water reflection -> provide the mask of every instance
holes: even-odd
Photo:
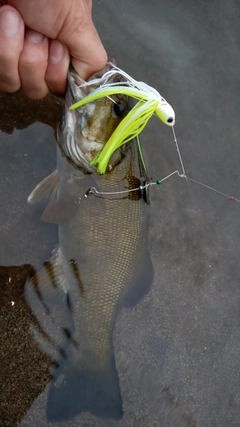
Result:
[[[0,130],[8,134],[12,133],[14,129],[23,129],[37,122],[41,122],[50,126],[56,129],[59,121],[59,117],[61,113],[61,101],[60,99],[49,94],[44,100],[32,100],[26,97],[20,89],[19,91],[10,95],[0,91]]]

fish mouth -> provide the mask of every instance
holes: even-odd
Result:
[[[60,130],[58,130],[58,145],[62,153],[62,154],[75,168],[80,169],[87,173],[91,173],[95,172],[96,168],[95,166],[91,166],[88,161],[83,152],[79,146],[76,142],[74,133],[70,132],[67,135],[65,139],[63,138]]]
[[[114,99],[106,99],[109,97],[104,97],[104,101],[99,99],[96,103],[88,103],[76,109],[70,111],[70,106],[86,97],[91,92],[101,84],[103,75],[113,67],[113,64],[108,64],[102,71],[95,74],[86,82],[82,79],[72,67],[69,68],[68,75],[68,86],[63,104],[63,108],[62,119],[57,132],[57,141],[62,154],[75,168],[80,169],[86,173],[92,173],[97,171],[97,166],[90,163],[94,158],[100,154],[105,145],[117,126],[124,116],[119,108],[118,114],[113,115],[114,108],[117,103]],[[118,164],[124,150],[120,150],[117,156],[113,157],[111,164],[108,169],[110,171],[115,164]],[[125,103],[125,111],[130,111],[127,97]]]
[[[80,112],[79,110],[70,111],[69,108],[72,104],[80,99],[84,98],[87,94],[85,89],[80,86],[85,82],[75,71],[71,65],[68,72],[68,86],[63,103],[62,119],[57,131],[57,142],[63,156],[76,168],[88,173],[92,173],[96,170],[96,166],[91,166],[89,160],[81,148],[76,135],[76,132],[79,127],[81,128],[81,123],[83,122],[86,111],[86,107],[83,107]],[[87,144],[90,145],[92,141],[87,140],[82,134],[80,138],[84,138]],[[105,145],[101,144],[100,150]]]

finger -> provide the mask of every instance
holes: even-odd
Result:
[[[107,54],[102,44],[96,29],[92,21],[89,6],[85,1],[80,1],[76,0],[71,3],[73,4],[58,36],[58,39],[67,46],[70,51],[72,58],[71,60],[74,67],[83,79],[86,79],[96,72],[103,68],[106,64],[107,60]]]
[[[24,44],[23,49],[20,56],[19,63],[19,71],[22,87],[26,95],[31,98],[36,99],[40,99],[44,97],[48,92],[48,88],[45,79],[45,75],[47,67],[48,53],[48,38],[37,32],[30,29],[26,29]]]
[[[92,0],[85,0],[88,7],[91,12],[92,10]]]
[[[0,9],[0,89],[7,92],[15,92],[20,88],[21,84],[18,69],[19,56],[23,47],[24,39],[24,23],[19,13],[11,6],[2,6]]]
[[[76,44],[74,42],[70,48],[72,57],[71,61],[73,66],[82,78],[86,80],[90,77],[96,72],[104,68],[106,65],[108,59],[107,54],[94,27],[89,33],[87,38],[85,33],[80,42],[79,37],[76,33]],[[78,46],[77,44],[78,40]]]
[[[48,64],[45,77],[46,82],[50,90],[54,93],[59,95],[64,93],[66,89],[67,81],[66,77],[69,66],[70,60],[70,55],[68,49],[64,46],[57,40],[50,40]]]
[[[63,0],[56,2],[56,0],[43,0],[37,2],[26,0],[8,0],[11,4],[16,6],[22,15],[27,26],[45,35],[51,39],[57,39],[68,48],[73,59],[73,64],[81,76],[85,79],[105,66],[107,59],[107,55],[96,30],[91,18],[91,4],[90,0]]]

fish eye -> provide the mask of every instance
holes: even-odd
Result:
[[[173,117],[169,117],[167,120],[168,123],[172,123],[173,121]]]
[[[124,106],[122,103],[118,102],[119,103],[113,103],[112,109],[112,113],[114,118],[118,118],[122,116],[124,112],[125,107]]]

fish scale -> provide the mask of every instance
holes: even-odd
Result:
[[[136,252],[142,252],[141,245],[146,245],[146,231],[143,235],[148,207],[142,199],[132,200],[128,197],[120,195],[115,199],[99,199],[91,195],[79,205],[78,219],[72,218],[65,224],[59,226],[60,243],[63,235],[61,249],[66,259],[76,259],[85,293],[85,298],[78,297],[78,305],[75,310],[82,319],[77,321],[82,325],[82,336],[87,335],[88,341],[91,335],[93,343],[107,342],[111,339],[112,325],[115,318],[115,310],[134,280],[139,259]],[[125,177],[128,170],[135,164],[135,174],[137,175],[138,160],[137,153],[132,144],[127,151],[126,156],[119,166],[108,176],[96,176],[96,184],[101,191],[118,191],[125,190],[129,184]],[[66,246],[65,235],[71,235],[72,227],[76,225],[76,219],[78,224],[79,234],[75,233],[77,242],[75,246],[72,239],[70,248]],[[79,246],[79,255],[71,251],[78,244]],[[79,191],[75,188],[76,195],[87,188],[88,178],[85,187]],[[96,213],[100,203],[102,214]],[[99,328],[105,331],[105,336],[99,333]],[[80,251],[85,247],[83,258]],[[70,165],[66,163],[66,174]],[[77,180],[73,180],[72,185],[76,185]],[[82,234],[86,228],[87,235]],[[100,305],[101,301],[105,302],[104,306]],[[84,187],[84,179],[80,185]],[[76,170],[75,174],[82,173]],[[86,247],[86,237],[88,242]],[[105,306],[107,302],[107,310]]]

